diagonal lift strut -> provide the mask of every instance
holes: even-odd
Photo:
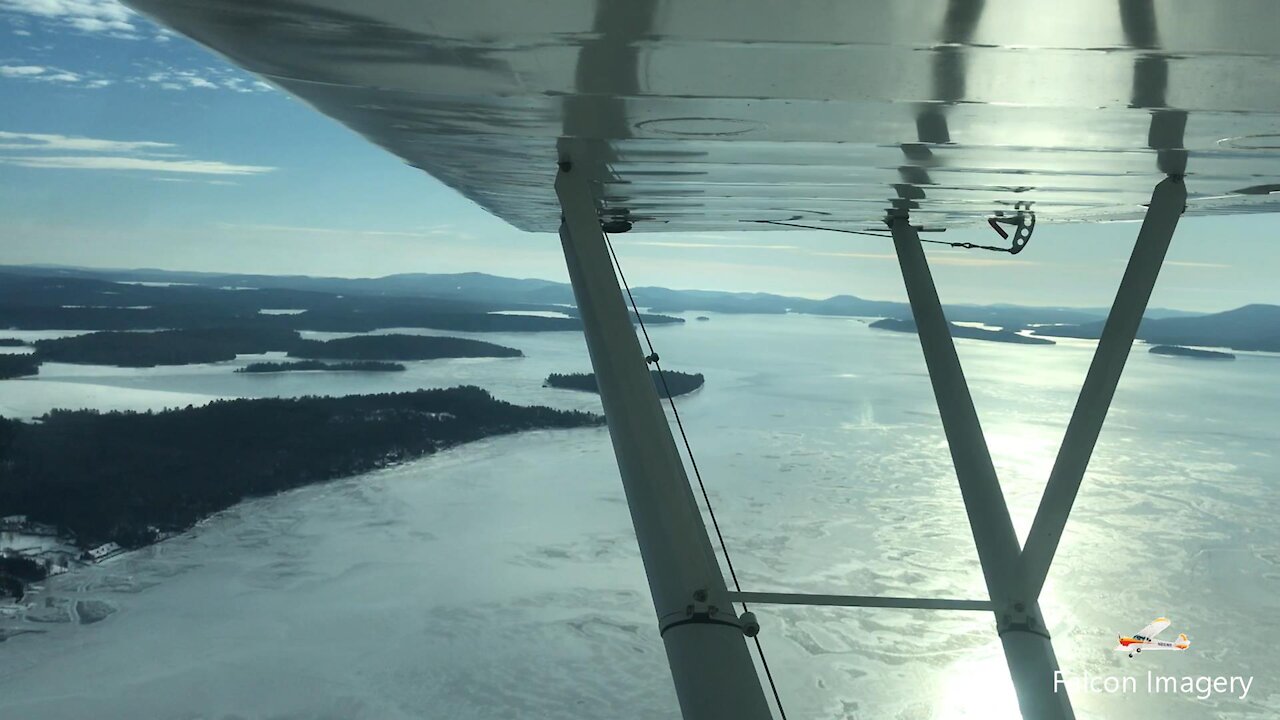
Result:
[[[1017,574],[1023,596],[1039,596],[1126,362],[1186,199],[1185,186],[1181,178],[1169,177],[1157,185],[1129,262],[1106,322],[1020,558]]]
[[[771,713],[699,509],[636,335],[610,260],[586,169],[577,169],[565,161],[554,184],[563,212],[560,236],[568,270],[645,571],[683,717],[687,720],[770,720]]]
[[[1020,548],[989,452],[918,235],[905,217],[891,217],[889,223],[908,296],[1009,668],[1024,720],[1066,720],[1074,717],[1066,692],[1056,692],[1057,659],[1037,602],[1043,584],[1174,231],[1185,206],[1186,191],[1181,177],[1170,176],[1157,185],[1046,489],[1025,548]]]

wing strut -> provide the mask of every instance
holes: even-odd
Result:
[[[560,235],[566,262],[628,504],[684,720],[769,720],[771,713],[730,596],[636,335],[608,254],[587,172],[562,162],[555,184],[563,214]]]
[[[1065,720],[1075,717],[1065,692],[1055,692],[1058,666],[1038,601],[1043,585],[1179,218],[1185,207],[1186,190],[1181,176],[1170,176],[1157,185],[1104,329],[1024,549],[1020,547],[918,235],[904,215],[889,217],[891,232],[991,602],[1023,717],[1027,720]]]
[[[1186,190],[1182,178],[1170,176],[1157,185],[1080,393],[1019,561],[1018,578],[1026,597],[1039,596],[1110,405],[1175,229],[1185,206]]]
[[[1059,667],[1036,603],[1015,601],[1011,594],[1020,547],[984,436],[919,237],[905,217],[892,217],[890,227],[911,307],[991,602],[1023,717],[1027,720],[1068,720],[1074,717],[1066,692],[1055,692],[1054,678]]]

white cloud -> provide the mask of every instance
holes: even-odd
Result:
[[[132,85],[151,86],[170,91],[181,91],[194,89],[211,90],[225,89],[240,93],[270,92],[274,89],[268,84],[245,77],[237,69],[209,67],[186,70],[169,67],[165,67],[127,80]]]
[[[231,186],[238,185],[238,183],[230,180],[210,179],[198,179],[182,178],[167,176],[150,177],[149,179],[153,181],[171,183],[197,183],[209,185]]]
[[[0,131],[0,150],[17,150],[32,151],[37,150],[87,152],[142,153],[176,147],[171,143],[144,141],[120,141],[68,136],[55,134],[21,133]]]
[[[146,57],[134,62],[128,70],[116,69],[106,73],[101,65],[89,66],[79,71],[24,62],[13,56],[2,58],[8,64],[0,65],[0,79],[57,84],[85,89],[97,89],[121,83],[146,88],[156,88],[168,91],[199,90],[226,90],[239,93],[271,93],[275,88],[234,67],[227,65],[182,68],[154,57]],[[149,25],[138,15],[115,0],[0,0],[0,17],[9,20],[15,35],[30,36],[31,32],[25,28],[35,22],[42,22],[51,35],[72,35],[70,42],[83,42],[75,39],[76,35],[90,34],[134,40],[146,38],[158,43],[167,43],[179,36],[168,30]],[[49,46],[28,45],[26,49],[40,57],[48,50]]]
[[[112,81],[98,77],[88,77],[82,74],[59,68],[34,65],[2,65],[0,69],[0,78],[21,80],[35,82],[53,83],[76,86],[83,88],[96,89],[110,85]]]
[[[33,16],[52,22],[62,24],[85,33],[98,34],[107,34],[118,37],[134,39],[139,37],[139,15],[115,0],[0,0],[0,11],[4,11]]]
[[[230,164],[218,161],[179,160],[115,156],[30,156],[6,157],[0,156],[0,162],[29,168],[137,171],[206,175],[253,175],[273,171],[274,167]]]
[[[970,253],[969,254],[937,252],[930,254],[929,263],[935,266],[943,265],[969,267],[1010,266],[1040,265],[1038,261],[1011,258],[1006,255],[987,252]]]
[[[1165,260],[1164,265],[1183,267],[1206,269],[1227,269],[1233,267],[1232,265],[1219,263],[1207,262],[1181,261],[1171,260]]]
[[[53,134],[0,131],[0,151],[21,151],[20,155],[0,154],[0,164],[4,164],[36,169],[108,170],[152,173],[161,178],[186,175],[205,176],[239,176],[256,175],[273,171],[274,167],[191,159],[175,152],[176,144],[166,142],[100,139]]]
[[[851,252],[811,252],[810,255],[821,257],[853,258],[862,259],[887,260],[896,260],[897,256],[892,253]]]
[[[237,69],[208,67],[191,70],[180,70],[172,68],[149,72],[145,74],[117,78],[107,77],[98,72],[81,73],[60,68],[35,65],[0,65],[0,78],[31,82],[57,83],[85,89],[100,89],[120,82],[144,88],[151,87],[171,91],[200,90],[227,90],[239,93],[258,93],[275,91],[273,87],[263,82],[244,76]]]
[[[274,91],[275,88],[264,82],[248,78],[238,77],[227,77],[219,80],[221,87],[235,92],[244,93],[269,92]]]
[[[375,237],[397,237],[425,239],[438,237],[443,234],[454,236],[459,235],[455,233],[445,233],[437,229],[420,232],[385,230],[332,228],[262,224],[245,224],[219,223],[221,227],[233,229],[249,229],[259,231],[298,234],[352,236]]]
[[[950,266],[979,267],[1009,265],[1035,265],[1040,263],[1027,260],[1010,258],[1005,256],[988,253],[976,253],[958,252],[940,249],[929,253],[929,264],[936,266]],[[897,261],[897,256],[893,253],[853,252],[810,252],[809,255],[820,257],[845,258],[888,261]]]
[[[46,73],[46,68],[41,66],[0,66],[0,77],[12,78],[19,77],[26,77],[40,75]]]

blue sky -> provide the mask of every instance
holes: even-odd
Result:
[[[518,232],[429,177],[184,38],[162,30],[112,0],[0,0],[0,262],[356,276],[411,272],[481,271],[512,276],[566,279],[556,236]],[[636,234],[619,239],[619,250],[631,282],[673,287],[765,291],[814,296],[848,293],[882,300],[905,297],[889,245],[880,239],[811,232]],[[1019,257],[929,249],[944,301],[1091,306],[1109,305],[1138,225],[1042,226]],[[1183,219],[1153,304],[1187,309],[1220,310],[1252,302],[1280,303],[1280,291],[1271,277],[1280,257],[1280,216]],[[989,231],[948,232],[948,239],[992,242]]]

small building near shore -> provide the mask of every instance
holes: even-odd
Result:
[[[115,542],[109,542],[104,544],[90,549],[85,552],[86,559],[95,562],[99,562],[118,553],[122,552],[123,548]]]

